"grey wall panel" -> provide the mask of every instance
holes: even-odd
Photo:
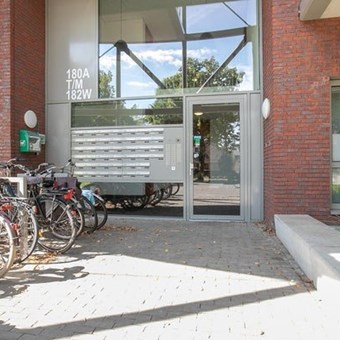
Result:
[[[250,134],[251,138],[249,151],[250,155],[250,204],[251,209],[250,214],[250,219],[253,221],[258,221],[263,219],[263,120],[261,112],[261,94],[254,93],[249,95],[250,99],[249,107],[250,113]]]
[[[50,104],[52,102],[69,101],[79,101],[90,99],[96,99],[98,96],[98,55],[97,0],[47,0],[47,100]]]
[[[46,161],[54,163],[58,166],[65,165],[70,157],[70,127],[69,104],[51,104],[47,106],[47,129],[46,134],[47,136],[46,145],[47,154]]]

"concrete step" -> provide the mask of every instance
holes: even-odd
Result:
[[[275,221],[276,234],[297,262],[306,275],[313,281],[314,285],[321,295],[333,303],[337,300],[338,304],[340,300],[340,232],[334,228],[323,223],[315,219],[308,215],[275,215],[274,219]]]

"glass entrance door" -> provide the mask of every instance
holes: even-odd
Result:
[[[188,108],[190,120],[188,126],[189,131],[188,150],[190,162],[188,171],[189,175],[189,218],[194,219],[236,219],[243,219],[243,191],[243,147],[242,142],[243,136],[242,125],[244,105],[244,99],[241,95],[229,97],[225,96],[199,97],[188,99]]]

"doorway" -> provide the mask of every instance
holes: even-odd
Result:
[[[246,97],[242,95],[225,96],[220,94],[219,96],[203,96],[187,98],[187,157],[188,161],[187,192],[187,214],[189,219],[200,219],[245,220],[245,193],[246,179],[245,174],[247,165],[245,154],[245,131],[244,122]]]

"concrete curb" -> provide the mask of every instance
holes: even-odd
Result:
[[[338,292],[340,291],[340,233],[333,228],[315,219],[308,215],[274,215],[276,231],[278,237],[297,262],[306,275],[310,278],[321,295],[332,301],[336,299],[340,300]]]

